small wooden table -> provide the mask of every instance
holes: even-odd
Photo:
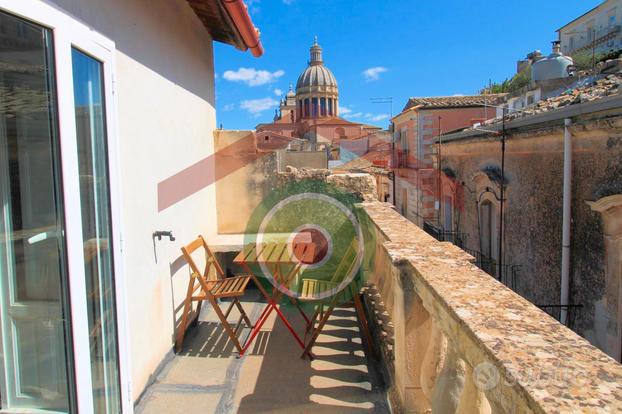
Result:
[[[268,304],[253,327],[240,353],[240,357],[245,353],[272,311],[276,311],[278,315],[302,349],[305,349],[305,344],[296,333],[287,319],[278,307],[277,303],[284,293],[281,288],[288,289],[289,285],[304,263],[312,263],[315,253],[315,244],[307,242],[294,244],[274,242],[275,243],[248,243],[239,254],[234,258],[233,262],[243,266],[251,276],[260,291],[265,298]],[[271,296],[268,293],[251,269],[250,264],[262,265],[272,273],[272,283],[274,288]],[[289,300],[295,305],[308,324],[310,323],[309,319],[298,305],[296,299],[290,296]],[[292,267],[288,272],[287,267]]]

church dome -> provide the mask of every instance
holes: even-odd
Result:
[[[310,59],[306,68],[301,74],[297,80],[295,97],[297,108],[297,119],[309,119],[329,117],[336,117],[339,113],[339,94],[336,79],[330,70],[324,66],[322,58],[322,50],[315,37],[312,47],[310,49]]]
[[[296,89],[299,90],[302,88],[316,86],[324,86],[337,87],[337,82],[331,71],[323,65],[309,65],[302,73],[299,77],[296,85]]]
[[[310,90],[315,87],[326,87],[330,89],[337,89],[337,82],[331,71],[323,64],[322,55],[322,50],[315,39],[314,43],[310,50],[311,59],[308,66],[301,74],[298,79],[296,86],[297,93],[305,92]]]

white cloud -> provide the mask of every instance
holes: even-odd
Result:
[[[389,70],[385,67],[379,66],[375,67],[372,67],[365,70],[362,73],[363,78],[367,81],[374,81],[379,80],[381,74],[388,71]]]
[[[355,113],[351,113],[346,115],[346,117],[351,118],[359,118],[364,115],[363,114],[362,112],[359,112]]]
[[[247,111],[252,114],[256,115],[273,108],[277,106],[279,102],[271,97],[264,98],[247,100],[240,101],[240,108]]]
[[[344,115],[349,114],[353,111],[351,109],[345,106],[339,106],[339,111],[341,115]]]
[[[275,89],[273,90],[275,91],[273,91],[276,96],[282,96],[283,92],[281,89],[277,88]]]
[[[286,73],[282,70],[278,70],[274,72],[263,70],[258,70],[254,68],[248,68],[240,67],[237,71],[230,70],[224,71],[223,78],[229,81],[236,82],[241,82],[245,83],[249,86],[258,86],[274,82]]]
[[[227,104],[223,106],[223,111],[232,111],[235,107],[235,105],[233,104]]]
[[[389,118],[389,115],[385,114],[381,114],[374,116],[370,118],[372,122],[373,121],[376,122],[384,120]]]
[[[373,114],[369,113],[365,113],[364,116],[366,118],[370,118],[374,115]]]

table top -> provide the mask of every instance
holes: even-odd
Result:
[[[315,245],[309,242],[295,243],[292,247],[290,243],[281,242],[273,242],[269,243],[250,243],[244,246],[241,252],[234,258],[233,262],[238,264],[245,263],[287,264],[308,263],[312,263],[315,253]]]

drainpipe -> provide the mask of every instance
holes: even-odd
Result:
[[[262,45],[259,38],[259,32],[254,26],[248,13],[247,7],[242,0],[222,0],[224,5],[247,48],[250,49],[253,56],[258,57],[262,56],[264,52]]]
[[[571,195],[572,173],[572,137],[569,129],[571,125],[571,119],[567,117],[564,121],[564,155],[563,178],[563,213],[562,236],[562,253],[560,305],[562,305],[560,312],[560,323],[567,325],[568,309],[563,307],[569,305],[570,249],[571,217]]]

